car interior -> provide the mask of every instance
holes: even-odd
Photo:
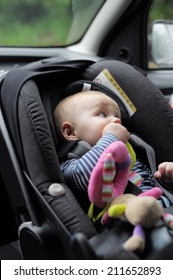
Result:
[[[154,163],[155,169],[162,161],[173,161],[173,130],[172,89],[173,91],[171,52],[169,48],[166,53],[164,62],[160,60],[164,52],[153,51],[158,45],[148,32],[147,20],[151,8],[156,8],[158,0],[134,1],[130,0],[85,1],[85,8],[79,5],[81,1],[68,1],[74,9],[70,9],[71,13],[76,11],[73,24],[70,23],[70,32],[67,39],[59,45],[32,46],[28,43],[24,45],[9,44],[5,41],[0,44],[0,172],[0,216],[1,220],[0,259],[4,260],[37,259],[114,259],[144,260],[151,259],[173,259],[172,251],[173,243],[173,232],[165,226],[161,220],[152,228],[146,230],[146,246],[143,252],[130,253],[124,250],[121,245],[131,236],[133,230],[132,226],[124,222],[119,223],[116,227],[101,231],[94,225],[81,205],[80,201],[65,182],[60,169],[60,153],[68,153],[68,147],[64,146],[58,137],[52,115],[57,103],[64,98],[65,88],[70,84],[80,80],[93,82],[106,68],[125,94],[125,102],[129,100],[136,107],[136,112],[131,116],[123,115],[123,122],[129,131],[139,136],[154,149],[155,155]],[[162,190],[173,204],[173,197],[172,182],[159,182]],[[157,28],[161,22],[162,28],[172,26],[171,20],[155,20],[154,15],[154,32],[157,41],[160,35]],[[82,27],[83,31],[78,32],[79,25],[78,21],[81,16],[81,10],[91,15]],[[135,146],[136,154],[141,156],[146,164],[150,164],[143,147]],[[63,195],[58,196],[50,191],[52,186],[64,189]],[[173,214],[173,205],[163,211]]]

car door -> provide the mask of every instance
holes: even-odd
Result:
[[[146,71],[149,78],[155,85],[159,87],[172,106],[173,104],[173,27],[173,0],[144,0],[142,1],[133,1],[127,10],[108,34],[101,45],[98,55],[115,59],[137,66]]]

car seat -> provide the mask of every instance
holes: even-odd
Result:
[[[2,81],[0,103],[1,130],[0,130],[2,162],[1,167],[2,174],[17,222],[19,231],[19,243],[22,259],[147,259],[160,257],[162,252],[172,241],[172,236],[165,226],[161,225],[147,232],[148,245],[142,254],[130,253],[122,249],[121,245],[131,234],[132,229],[130,225],[122,223],[117,227],[105,231],[99,232],[89,219],[87,215],[81,207],[79,202],[65,182],[61,173],[58,155],[62,149],[67,154],[69,147],[63,147],[61,141],[57,136],[52,116],[53,111],[56,105],[64,96],[64,90],[70,83],[80,80],[94,80],[103,69],[107,69],[136,106],[137,110],[133,116],[125,120],[128,128],[139,135],[155,149],[157,164],[165,160],[173,161],[173,112],[162,94],[149,80],[145,75],[133,67],[124,63],[110,60],[97,62],[84,60],[57,62],[53,63],[48,60],[46,64],[39,62],[9,71]],[[162,246],[160,244],[163,236],[165,236]]]

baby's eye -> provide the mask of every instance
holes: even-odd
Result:
[[[98,115],[101,117],[106,118],[106,114],[103,112],[102,112]]]

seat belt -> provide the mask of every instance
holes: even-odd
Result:
[[[147,156],[151,171],[152,171],[153,174],[153,176],[156,171],[156,161],[155,152],[153,148],[143,140],[141,138],[134,134],[131,134],[130,139],[132,142],[133,143],[138,146],[141,147],[146,150],[146,152]],[[173,195],[161,185],[157,179],[155,179],[155,180],[157,184],[170,201],[172,204],[173,202]]]

